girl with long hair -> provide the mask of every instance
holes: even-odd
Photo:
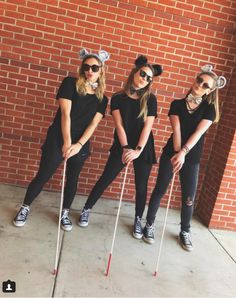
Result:
[[[199,171],[199,165],[204,143],[204,136],[209,127],[215,122],[219,121],[218,89],[224,87],[226,82],[225,78],[221,76],[219,77],[213,72],[211,65],[206,65],[197,76],[186,96],[180,100],[174,100],[171,104],[168,114],[173,132],[167,143],[163,149],[163,152],[160,158],[159,169],[156,184],[150,199],[147,215],[147,222],[144,231],[143,240],[150,244],[154,243],[154,225],[155,217],[161,201],[173,176],[173,173],[179,172],[182,193],[181,226],[179,236],[179,241],[181,245],[185,250],[190,251],[193,249],[190,232],[190,224],[194,207],[194,202],[197,186]]]
[[[149,176],[152,166],[156,161],[152,128],[157,112],[157,102],[156,98],[151,92],[151,87],[154,76],[158,76],[162,73],[162,69],[160,65],[153,65],[149,64],[145,56],[139,56],[135,62],[135,66],[132,70],[124,87],[121,91],[113,95],[111,101],[111,111],[115,126],[114,138],[109,157],[102,175],[93,188],[87,200],[80,216],[78,224],[82,227],[88,227],[89,213],[104,191],[116,177],[125,166],[126,164],[133,163],[135,178],[135,187],[136,191],[135,204],[135,219],[133,236],[138,239],[142,238],[142,233],[141,220],[146,203],[147,185]]]
[[[56,98],[59,105],[57,112],[52,124],[49,128],[47,134],[46,139],[42,147],[42,154],[38,172],[29,185],[22,206],[13,221],[13,224],[18,227],[24,226],[32,203],[41,191],[45,184],[55,172],[63,160],[67,159],[66,178],[66,183],[64,193],[64,197],[63,208],[61,216],[61,228],[69,232],[72,228],[72,223],[69,217],[69,210],[73,201],[77,188],[78,178],[85,161],[89,155],[89,140],[105,113],[108,101],[104,94],[105,86],[105,79],[104,62],[109,59],[109,54],[102,50],[97,54],[88,53],[84,48],[80,52],[80,57],[82,61],[77,78],[73,77],[65,77],[59,88]]]

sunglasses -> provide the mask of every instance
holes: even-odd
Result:
[[[148,78],[145,80],[149,83],[152,81],[153,77],[148,75],[144,70],[140,70],[140,77],[144,78]]]
[[[91,68],[93,72],[98,72],[100,67],[101,67],[101,66],[94,64],[95,65],[83,64],[82,69],[84,71],[89,71],[90,69]]]
[[[211,89],[209,85],[207,84],[209,83],[204,82],[204,79],[203,78],[198,76],[196,79],[196,83],[202,86],[200,86],[200,87],[205,90],[207,89]]]

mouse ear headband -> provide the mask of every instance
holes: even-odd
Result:
[[[84,60],[87,56],[90,57],[94,57],[98,58],[101,62],[103,65],[105,61],[109,60],[110,56],[109,53],[104,50],[101,50],[97,53],[99,54],[90,53],[84,48],[82,49],[81,49],[79,53],[80,59]]]
[[[225,77],[223,76],[217,76],[215,72],[211,71],[213,70],[213,66],[208,64],[206,65],[204,65],[201,69],[202,72],[211,73],[209,74],[214,74],[216,77],[216,88],[220,89],[224,87],[226,85],[226,81],[227,82]]]
[[[149,66],[148,65],[152,67],[154,71],[153,75],[156,76],[158,76],[162,74],[163,70],[162,66],[158,64],[152,64],[154,65],[149,64],[146,56],[142,55],[140,55],[135,61],[135,66],[138,67],[147,66],[145,65]]]

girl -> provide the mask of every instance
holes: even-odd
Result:
[[[90,54],[84,49],[80,51],[80,57],[82,61],[77,78],[67,77],[63,80],[56,97],[58,101],[59,105],[56,115],[52,124],[48,130],[46,139],[42,147],[42,154],[39,169],[36,176],[29,185],[22,205],[13,222],[15,226],[20,227],[24,226],[30,209],[30,205],[41,191],[44,185],[50,178],[64,159],[68,159],[66,171],[66,182],[64,194],[64,199],[61,222],[61,227],[66,231],[72,230],[72,223],[69,217],[69,210],[76,193],[79,174],[89,154],[89,140],[105,113],[108,100],[104,94],[105,84],[104,62],[109,59],[108,53],[102,50],[97,54]]]
[[[152,165],[156,161],[152,128],[154,120],[157,115],[157,104],[156,97],[150,91],[153,77],[161,74],[162,70],[160,65],[152,65],[148,63],[146,56],[141,56],[135,60],[135,66],[130,74],[123,90],[113,95],[111,102],[111,111],[115,124],[115,129],[113,145],[110,150],[110,155],[102,175],[92,190],[84,207],[78,223],[81,227],[86,227],[88,224],[89,213],[92,208],[104,191],[116,177],[125,166],[127,164],[133,162],[135,177],[136,198],[135,217],[133,236],[138,239],[142,238],[142,231],[141,220],[145,206],[146,201],[147,185],[148,180]]]
[[[179,234],[179,240],[183,248],[189,251],[193,249],[190,233],[190,222],[192,217],[194,202],[197,186],[199,170],[199,164],[204,141],[204,135],[213,122],[219,121],[218,96],[218,89],[224,87],[226,82],[224,77],[218,77],[212,70],[212,65],[206,65],[197,76],[193,83],[192,87],[184,98],[180,100],[174,100],[171,104],[169,114],[171,124],[173,132],[166,145],[160,158],[159,171],[155,187],[152,193],[147,214],[147,223],[144,229],[143,239],[148,243],[154,243],[154,220],[162,198],[165,193],[171,179],[174,173],[179,172],[182,194],[181,225],[181,230]]]

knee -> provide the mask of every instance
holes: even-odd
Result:
[[[193,198],[191,197],[187,197],[186,201],[185,199],[184,202],[185,206],[190,207],[194,206],[193,205]]]

